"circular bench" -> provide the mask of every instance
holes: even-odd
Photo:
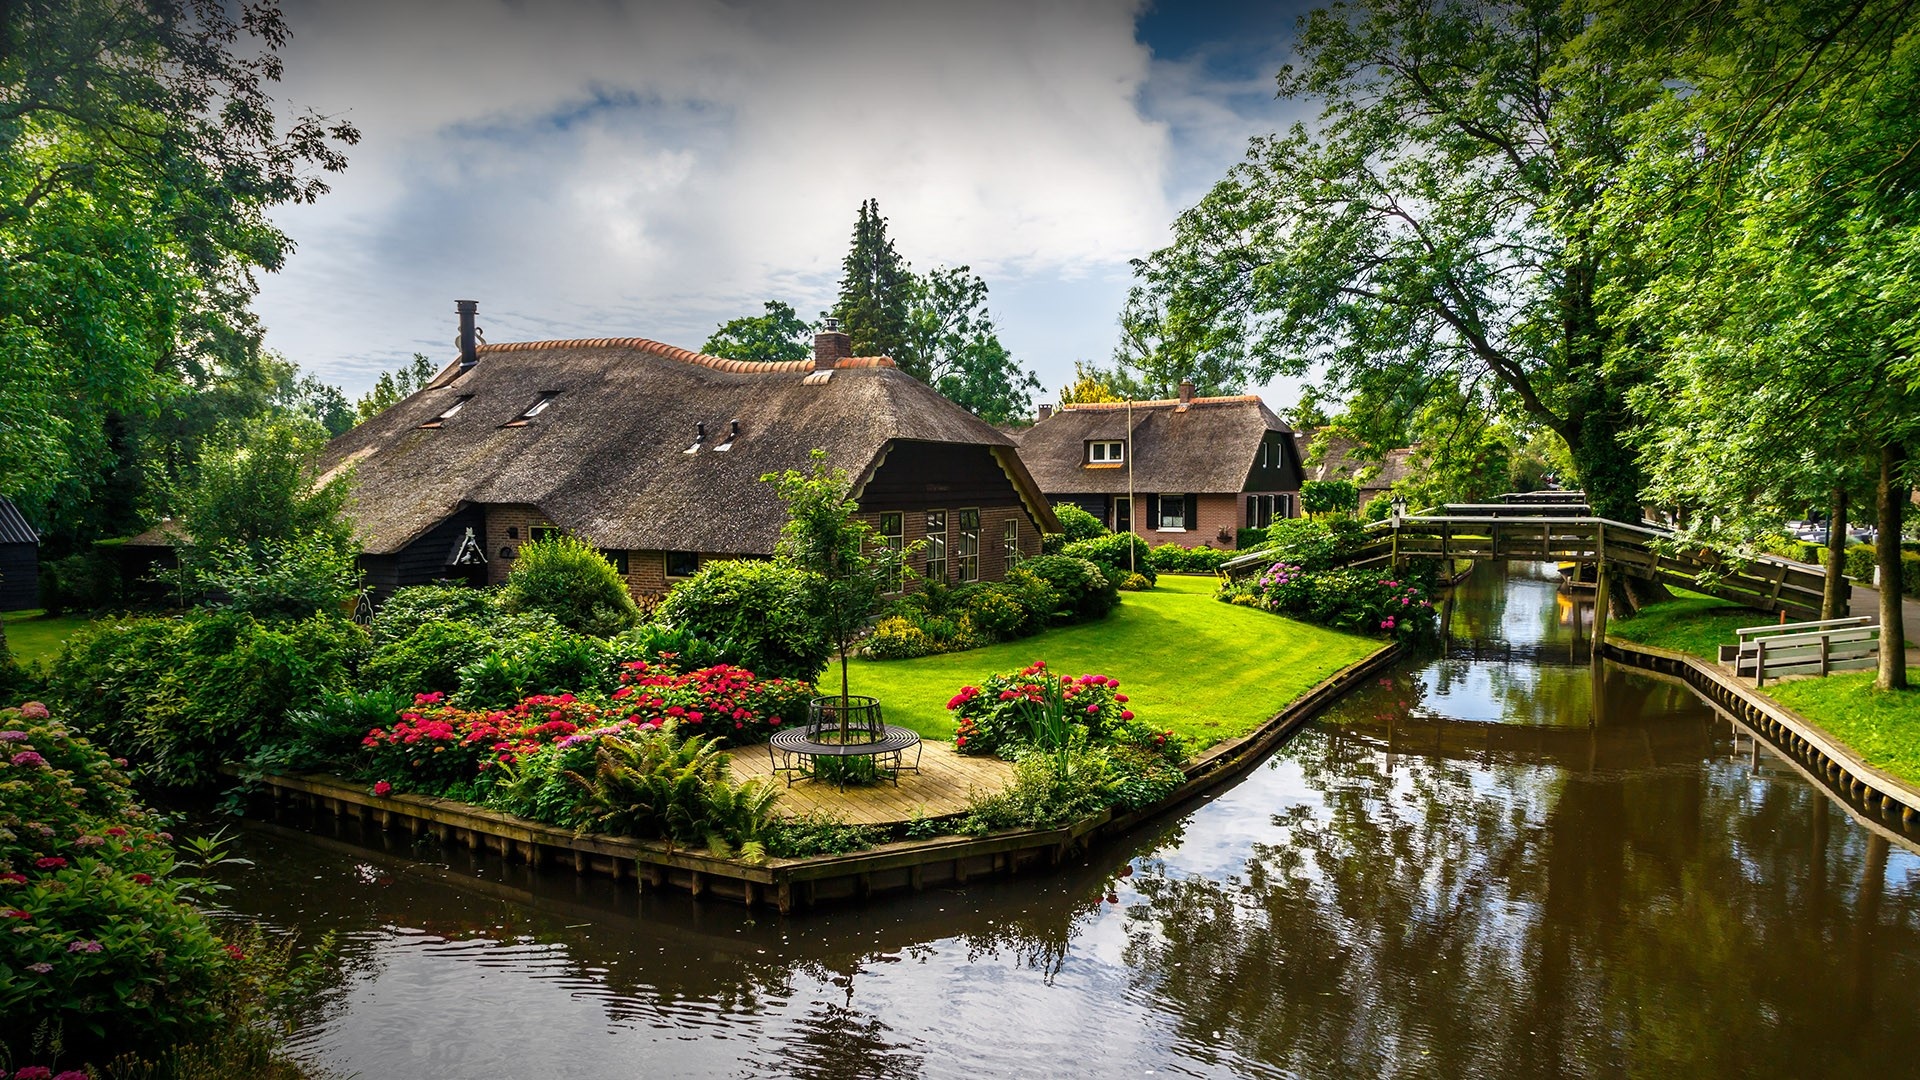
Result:
[[[892,759],[882,766],[891,770],[891,779],[897,787],[900,771],[918,771],[921,745],[921,735],[909,729],[893,725],[884,725],[878,733],[878,738],[829,742],[818,738],[826,732],[800,728],[791,728],[774,733],[768,744],[774,772],[785,775],[789,787],[800,777],[812,777],[810,759],[825,757],[841,758],[872,757],[878,766],[882,758]],[[907,750],[913,750],[911,765],[906,760]],[[865,735],[872,733],[863,729],[858,734]]]

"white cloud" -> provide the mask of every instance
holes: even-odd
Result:
[[[260,304],[274,348],[356,392],[381,368],[417,349],[439,357],[449,350],[455,297],[477,297],[491,341],[630,332],[697,347],[714,324],[780,297],[810,314],[829,303],[859,201],[877,196],[900,251],[920,267],[967,262],[992,285],[1009,346],[1057,387],[1074,357],[1107,354],[1128,260],[1156,246],[1194,177],[1214,175],[1238,152],[1234,106],[1194,71],[1155,62],[1134,36],[1135,0],[1046,3],[706,3],[639,5],[604,2],[314,2],[294,5],[285,92],[295,103],[350,117],[366,135],[329,197],[278,215],[300,248],[286,271],[267,280]],[[1037,311],[1008,294],[1029,288],[1074,299],[1069,310]],[[1212,158],[1233,142],[1226,161],[1175,160],[1177,144]]]

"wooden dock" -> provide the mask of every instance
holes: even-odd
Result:
[[[735,781],[767,777],[782,785],[777,808],[788,818],[823,812],[855,825],[894,825],[918,818],[937,818],[966,812],[973,793],[990,794],[1003,788],[1013,777],[1013,766],[995,757],[960,755],[944,740],[922,741],[919,772],[902,772],[898,785],[884,783],[839,789],[830,784],[802,778],[788,787],[784,778],[773,773],[772,760],[765,745],[733,748],[727,754]]]

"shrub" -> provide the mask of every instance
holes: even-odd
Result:
[[[595,735],[591,772],[569,774],[580,795],[571,810],[577,827],[605,833],[688,843],[705,843],[719,849],[735,839],[722,835],[713,810],[711,791],[729,785],[728,763],[715,740],[696,735],[683,735],[672,725],[660,728],[631,727]],[[767,780],[756,780],[742,786],[775,791]]]
[[[688,630],[651,622],[642,624],[607,641],[606,645],[616,671],[635,661],[643,661],[654,667],[684,672],[721,664],[725,659],[716,644],[696,636]]]
[[[1393,495],[1389,492],[1380,492],[1367,501],[1361,509],[1360,514],[1362,520],[1368,522],[1377,522],[1387,520],[1391,515],[1392,511]]]
[[[1359,504],[1359,488],[1349,479],[1332,479],[1321,481],[1308,481],[1302,484],[1300,491],[1300,504],[1303,512],[1310,514],[1335,513],[1351,513],[1357,511]]]
[[[481,627],[492,627],[501,615],[496,592],[449,584],[431,584],[398,589],[379,606],[372,619],[369,628],[374,646],[379,647],[405,638],[420,628],[432,623],[466,623]]]
[[[1268,530],[1260,528],[1240,528],[1236,530],[1235,548],[1242,551],[1262,546],[1268,542]]]
[[[324,691],[312,706],[291,711],[287,719],[287,738],[262,749],[249,760],[250,767],[275,771],[303,771],[325,769],[357,770],[362,741],[371,729],[386,726],[414,702],[414,697],[382,689],[364,691],[345,689]]]
[[[123,600],[123,589],[119,567],[113,558],[99,548],[40,563],[39,571],[40,602],[50,615],[95,611],[115,605]]]
[[[843,854],[870,848],[884,841],[885,836],[878,828],[852,825],[819,810],[808,814],[773,823],[767,831],[766,847],[771,855],[782,858],[798,858],[829,854]]]
[[[862,647],[868,657],[882,660],[911,659],[934,654],[943,651],[942,646],[908,616],[895,615],[881,619]]]
[[[1021,564],[1020,569],[1041,581],[1059,598],[1049,620],[1056,623],[1092,620],[1105,617],[1119,601],[1117,583],[1109,580],[1097,565],[1087,560],[1064,555],[1036,557]]]
[[[968,586],[962,599],[966,619],[979,634],[991,641],[1013,640],[1029,635],[1044,626],[1046,611],[1029,609],[1023,602],[1023,592],[1019,589],[1009,589],[997,584]]]
[[[1154,569],[1161,572],[1176,573],[1216,573],[1221,565],[1234,556],[1234,552],[1206,547],[1189,548],[1173,543],[1167,543],[1151,549],[1151,561]]]
[[[632,723],[657,726],[670,722],[681,724],[687,733],[711,736],[730,746],[765,742],[779,727],[803,721],[814,688],[804,681],[785,679],[758,679],[752,671],[723,664],[686,673],[653,668],[644,662],[631,662],[624,669],[607,713]]]
[[[279,738],[289,711],[313,705],[327,689],[343,686],[365,650],[365,632],[345,619],[330,615],[271,626],[239,613],[196,613],[177,619],[137,619],[93,625],[68,640],[53,667],[48,686],[80,730],[117,755],[135,760],[141,775],[163,786],[190,787],[209,782],[218,764],[243,760]]]
[[[1063,556],[1085,559],[1098,565],[1108,580],[1116,585],[1131,573],[1138,573],[1151,581],[1158,580],[1151,547],[1137,535],[1130,532],[1112,534],[1096,539],[1069,543],[1060,551]]]
[[[479,711],[454,708],[438,693],[422,695],[392,723],[364,733],[359,775],[398,790],[478,801],[499,777],[499,766],[512,763],[541,746],[582,730],[601,726],[606,719],[599,709],[568,694],[532,697],[509,710]]]
[[[808,608],[807,572],[774,562],[754,560],[723,560],[706,564],[692,577],[676,585],[656,611],[658,622],[715,643],[725,660],[765,676],[816,680],[825,668],[833,647],[825,626]]]
[[[487,656],[494,648],[496,639],[485,627],[470,622],[427,622],[375,649],[361,671],[360,682],[363,687],[383,690],[408,696],[433,692],[450,693],[458,687],[461,669]]]
[[[355,545],[335,535],[309,534],[280,539],[266,539],[252,545],[238,542],[197,551],[191,563],[191,575],[197,592],[219,606],[263,619],[305,619],[321,613],[343,613],[359,591],[361,578]]]
[[[1920,553],[1903,550],[1901,554],[1901,564],[1903,589],[1906,596],[1920,596]]]
[[[1363,525],[1350,519],[1318,519],[1296,518],[1276,520],[1268,529],[1269,544],[1276,557],[1311,571],[1328,569],[1367,542],[1367,535]]]
[[[1852,544],[1845,549],[1845,575],[1855,581],[1866,584],[1871,583],[1876,562],[1875,549],[1873,545],[1863,544]]]
[[[1419,583],[1376,570],[1349,568],[1313,572],[1293,563],[1277,562],[1249,582],[1223,584],[1220,598],[1232,602],[1241,597],[1251,598],[1257,607],[1324,625],[1365,633],[1381,633],[1400,639],[1424,639],[1435,634],[1437,619],[1425,590]]]
[[[638,623],[641,617],[625,582],[610,562],[594,548],[574,537],[560,536],[523,544],[499,598],[502,609],[510,613],[537,611],[549,613],[565,629],[596,636],[612,636]]]
[[[956,721],[955,750],[963,754],[1008,756],[1015,748],[1033,746],[1055,751],[1070,741],[1067,732],[1057,729],[1060,722],[1076,728],[1082,741],[1098,741],[1134,719],[1126,695],[1119,693],[1119,681],[1103,675],[1061,676],[1048,671],[1043,660],[1022,670],[991,675],[978,687],[966,685],[946,704]]]
[[[38,702],[0,711],[0,740],[8,762],[0,768],[0,914],[10,931],[0,935],[0,994],[7,1016],[0,1028],[0,1061],[31,1062],[49,1034],[60,1037],[64,1068],[100,1067],[122,1055],[161,1061],[191,1045],[204,1050],[247,1042],[270,1057],[277,1041],[264,1028],[277,1018],[258,1002],[263,974],[258,933],[231,927],[225,941],[195,905],[215,887],[181,872],[193,865],[177,859],[155,817],[134,802],[127,779],[103,752],[64,730]],[[217,847],[201,862],[218,861]]]
[[[1107,774],[1107,755],[1103,748],[1083,748],[1061,755],[1032,751],[1021,754],[1016,762],[1014,780],[999,792],[972,797],[968,814],[959,825],[959,832],[977,835],[1008,828],[1053,829],[1099,812],[1114,804]]]
[[[611,652],[602,640],[561,630],[517,634],[498,642],[489,653],[460,667],[453,700],[463,708],[507,708],[530,696],[573,692],[596,697],[609,691],[615,683]]]
[[[1080,506],[1070,503],[1059,503],[1052,506],[1062,528],[1062,543],[1069,543],[1096,539],[1110,534],[1108,529],[1100,519]]]

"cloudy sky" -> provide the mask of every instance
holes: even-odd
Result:
[[[489,341],[635,334],[697,349],[717,324],[779,298],[811,317],[831,303],[859,202],[877,197],[899,251],[919,270],[966,263],[986,279],[1003,341],[1055,393],[1077,359],[1108,359],[1132,259],[1162,244],[1171,220],[1243,154],[1247,137],[1290,123],[1299,109],[1272,96],[1298,5],[1080,0],[1017,2],[538,0],[291,0],[285,99],[354,120],[365,136],[327,197],[277,214],[299,246],[287,269],[266,279],[259,303],[272,347],[356,395],[414,351],[450,357],[455,298],[477,298]],[[1291,404],[1292,385],[1269,387],[1270,404]]]

